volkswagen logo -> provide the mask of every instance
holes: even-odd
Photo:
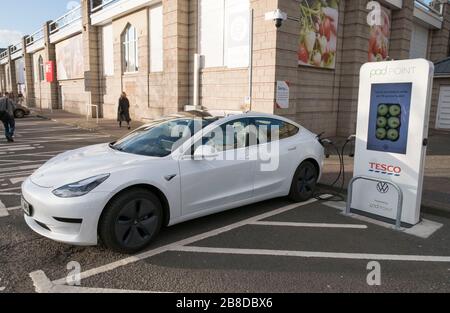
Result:
[[[379,193],[386,194],[389,190],[389,184],[383,182],[379,182],[377,185],[377,189]]]

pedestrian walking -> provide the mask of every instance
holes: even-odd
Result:
[[[119,127],[122,127],[122,122],[127,122],[128,127],[129,131],[131,129],[131,125],[130,124],[131,120],[129,111],[130,105],[129,101],[125,92],[122,92],[121,96],[119,100],[118,111],[118,117]]]
[[[0,119],[3,124],[6,138],[8,142],[14,142],[15,123],[14,116],[15,104],[13,100],[11,99],[11,95],[5,92],[5,96],[0,99]]]

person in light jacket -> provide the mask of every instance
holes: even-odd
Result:
[[[0,98],[0,119],[2,122],[4,126],[5,132],[5,136],[8,142],[14,142],[15,123],[14,116],[15,104],[8,93],[6,93],[4,97]]]
[[[130,124],[131,120],[129,111],[130,105],[129,101],[125,92],[122,92],[121,96],[119,100],[118,109],[118,117],[119,127],[122,127],[122,122],[127,122],[128,128],[128,129],[132,129]]]

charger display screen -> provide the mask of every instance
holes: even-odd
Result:
[[[367,145],[368,150],[392,153],[406,154],[407,150],[409,123],[411,104],[412,83],[388,83],[386,84],[372,84],[371,93],[370,106],[369,127]]]

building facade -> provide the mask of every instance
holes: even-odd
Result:
[[[203,109],[214,111],[256,111],[279,114],[293,119],[316,132],[325,132],[330,136],[351,134],[355,132],[359,82],[359,69],[364,62],[391,59],[425,58],[435,62],[448,57],[449,51],[450,27],[450,7],[448,1],[436,1],[430,6],[418,0],[387,0],[374,3],[364,0],[129,0],[82,0],[80,6],[54,21],[46,22],[40,30],[0,53],[0,91],[22,92],[29,107],[61,109],[80,114],[91,114],[106,118],[116,118],[117,104],[121,92],[125,91],[130,98],[132,119],[145,121],[182,110]],[[447,85],[439,84],[434,89],[431,127],[438,127],[441,88]],[[279,9],[287,14],[287,19],[279,29],[268,13]],[[53,80],[49,79],[47,72],[54,73]]]

